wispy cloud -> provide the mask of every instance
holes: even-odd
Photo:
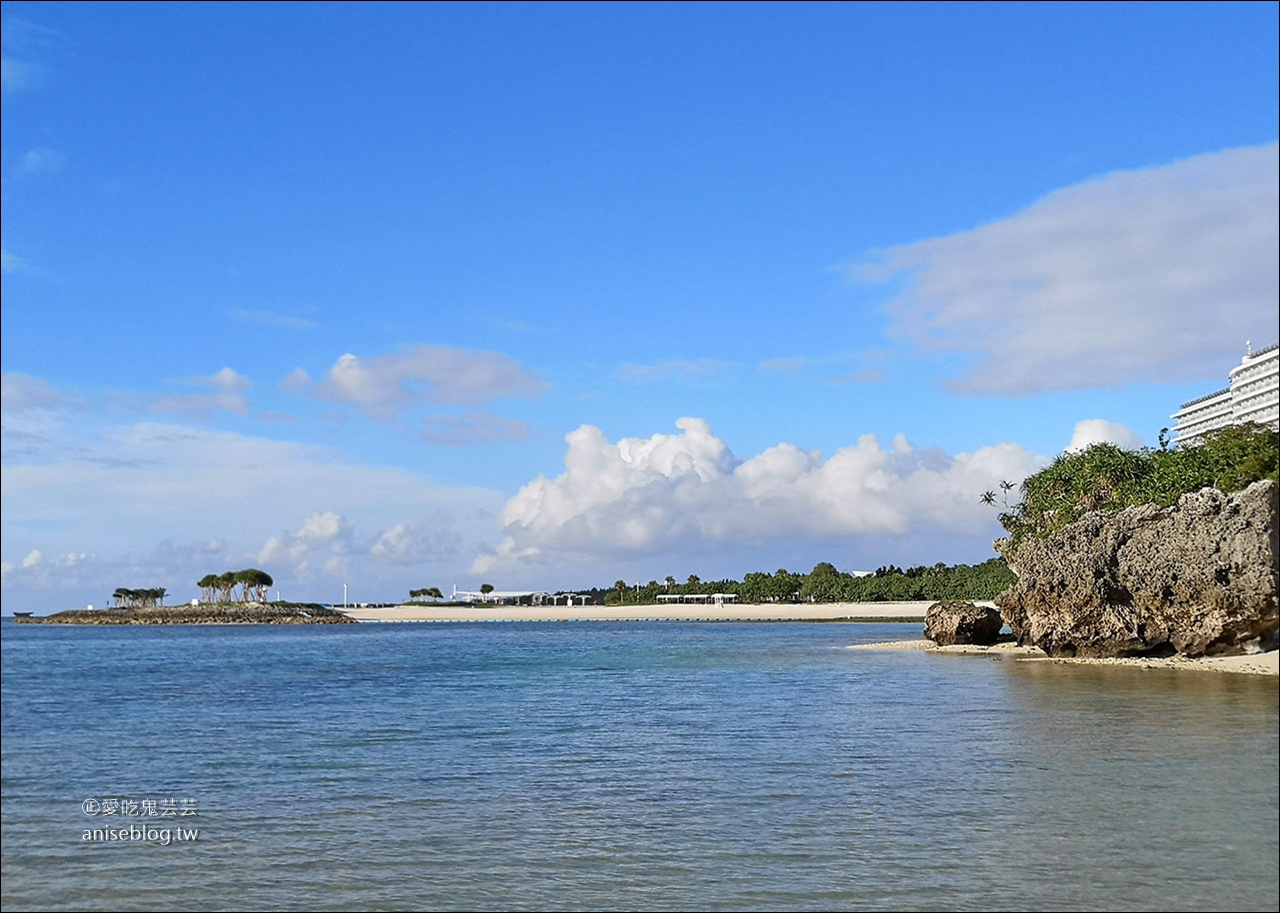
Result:
[[[67,36],[59,31],[22,18],[4,17],[2,33],[3,50],[0,54],[0,91],[7,94],[30,88],[39,82],[45,69],[31,58],[42,57],[53,47],[66,42]]]
[[[486,323],[502,330],[513,333],[526,334],[534,334],[544,332],[542,327],[529,321],[495,316],[485,318]]]
[[[447,446],[464,446],[522,439],[528,436],[530,429],[526,423],[479,411],[472,411],[459,415],[441,413],[428,415],[423,418],[422,438],[429,443]]]
[[[274,538],[268,561],[260,564],[292,598],[333,598],[332,580],[347,580],[367,598],[375,585],[387,596],[426,583],[442,583],[461,570],[442,563],[464,543],[490,542],[502,496],[492,490],[444,487],[415,472],[352,461],[336,450],[175,424],[142,424],[126,426],[66,429],[19,462],[6,464],[3,476],[3,560],[11,567],[5,576],[5,598],[40,611],[64,608],[81,599],[95,602],[123,582],[166,586],[179,597],[197,595],[194,584],[203,574],[254,565]],[[24,570],[21,562],[34,550],[43,558]],[[75,553],[75,567],[60,557]],[[99,556],[80,563],[79,555]]]
[[[174,394],[157,397],[150,403],[149,412],[177,414],[195,417],[206,417],[215,412],[226,412],[243,415],[249,412],[250,406],[247,398],[242,395],[233,393],[211,393],[207,394]]]
[[[0,58],[0,86],[5,94],[15,92],[29,85],[32,80],[34,67],[30,64],[5,55]]]
[[[8,372],[0,376],[0,410],[6,413],[10,413],[39,408],[50,408],[69,404],[78,401],[74,398],[63,393],[44,381],[29,375],[13,372]]]
[[[968,394],[1019,395],[1066,389],[1113,387],[1131,382],[1168,382],[1215,376],[1241,352],[1245,339],[1275,339],[1280,293],[1280,158],[1276,144],[1206,154],[1154,168],[1115,173],[1052,193],[1010,218],[954,235],[890,248],[853,270],[864,279],[899,279],[906,287],[890,306],[894,332],[911,340],[920,350],[969,352],[975,359],[949,386]]]
[[[278,383],[281,389],[295,392],[300,391],[304,391],[311,387],[312,380],[308,372],[299,367],[295,369]]]
[[[253,386],[249,379],[227,366],[211,375],[189,378],[182,382],[212,388],[214,392],[198,394],[175,394],[158,397],[152,401],[149,407],[151,411],[173,413],[194,416],[206,416],[212,412],[223,411],[238,414],[247,414],[250,408],[249,400],[243,394]]]
[[[884,379],[884,372],[878,368],[863,366],[849,370],[851,366],[868,359],[869,355],[843,354],[833,356],[813,357],[807,356],[770,359],[759,363],[757,367],[760,372],[780,375],[790,379],[837,386],[869,383]]]
[[[268,310],[248,310],[236,308],[228,312],[230,317],[240,322],[258,325],[303,330],[314,329],[317,325],[314,321],[304,318],[279,313]]]
[[[57,150],[45,147],[31,149],[21,155],[13,170],[14,175],[20,177],[62,170],[66,165],[67,160],[65,154]]]
[[[477,406],[508,397],[535,398],[550,385],[510,357],[496,352],[470,350],[437,345],[418,345],[399,353],[390,353],[364,358],[351,354],[341,356],[320,383],[311,388],[314,394],[323,399],[352,404],[370,418],[389,421],[405,410],[424,403],[443,405]],[[310,378],[296,370],[285,382],[294,389],[306,389]]]
[[[190,378],[188,382],[213,388],[221,392],[242,392],[251,389],[252,383],[248,378],[228,367],[224,367],[210,376],[201,376]]]
[[[0,271],[7,273],[13,273],[24,269],[25,265],[24,261],[6,248],[0,247]]]
[[[709,358],[702,358],[695,360],[673,360],[641,365],[625,363],[618,368],[618,377],[625,381],[637,383],[668,382],[693,383],[709,380],[721,376],[731,367],[731,363]]]

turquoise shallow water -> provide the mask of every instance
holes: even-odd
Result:
[[[846,650],[846,644],[918,636],[919,625],[579,623],[230,627],[60,628],[3,624],[3,904],[5,909],[603,909],[1277,909],[1279,701],[1275,679]],[[154,829],[199,826],[196,840],[84,841],[83,831],[111,823],[81,811],[86,798],[194,799],[196,816],[123,819]]]

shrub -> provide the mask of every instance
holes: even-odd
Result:
[[[1168,507],[1183,495],[1209,486],[1230,494],[1266,477],[1280,482],[1280,437],[1274,429],[1247,422],[1209,433],[1199,445],[1130,451],[1102,442],[1077,453],[1058,456],[1049,466],[1024,480],[1021,487],[1022,501],[1000,516],[1000,522],[1011,535],[1013,548],[1026,536],[1042,537],[1092,511],[1113,512],[1146,502]]]

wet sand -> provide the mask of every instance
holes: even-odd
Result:
[[[848,649],[859,650],[919,650],[936,653],[1010,656],[1018,660],[1066,664],[1115,665],[1152,669],[1180,669],[1265,675],[1280,675],[1280,651],[1229,656],[1192,658],[1181,656],[1162,658],[1137,657],[1112,659],[1049,657],[1040,648],[1019,646],[1013,643],[1001,643],[991,646],[961,645],[940,647],[924,638],[913,640],[853,645]]]

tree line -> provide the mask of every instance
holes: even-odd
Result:
[[[942,600],[948,599],[985,600],[993,598],[1017,580],[1002,558],[996,557],[977,565],[922,565],[904,569],[894,565],[883,566],[867,576],[838,571],[830,562],[821,562],[808,573],[795,573],[782,568],[772,573],[751,571],[741,580],[726,579],[704,582],[696,575],[690,575],[683,584],[670,575],[662,582],[651,580],[648,584],[632,585],[620,580],[611,587],[577,590],[609,605],[654,604],[660,595],[691,595],[734,594],[739,602],[754,603],[864,602]]]
[[[207,574],[197,582],[204,601],[209,602],[255,601],[265,602],[268,588],[274,585],[273,577],[263,571],[254,567],[237,571],[228,571],[221,574]],[[237,600],[235,589],[240,586],[239,598]]]

